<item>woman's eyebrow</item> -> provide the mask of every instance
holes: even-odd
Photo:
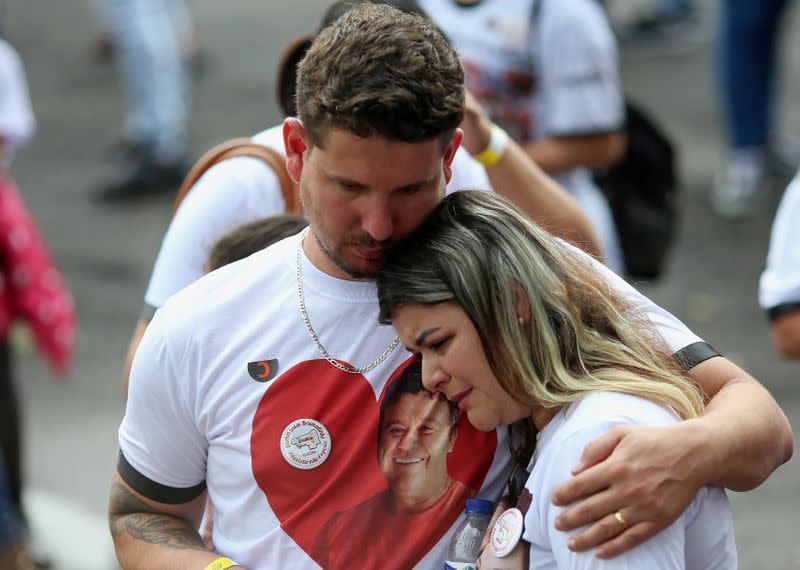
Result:
[[[432,327],[425,330],[420,333],[415,342],[416,346],[420,346],[425,340],[429,336],[435,332],[439,330],[440,327]]]

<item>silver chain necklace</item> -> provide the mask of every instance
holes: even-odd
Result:
[[[311,324],[306,308],[302,283],[301,256],[301,251],[304,235],[299,242],[296,255],[296,283],[301,314],[308,333],[312,341],[320,353],[326,360],[330,364],[338,369],[351,374],[362,374],[371,371],[379,365],[392,353],[399,343],[399,336],[397,336],[375,360],[363,368],[357,368],[350,366],[344,365],[333,359],[321,343]]]

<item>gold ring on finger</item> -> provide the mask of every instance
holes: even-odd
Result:
[[[619,511],[614,512],[614,518],[626,529],[629,525],[625,519]]]

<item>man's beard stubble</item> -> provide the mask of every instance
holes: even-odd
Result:
[[[350,266],[326,246],[320,239],[317,233],[312,230],[314,237],[324,254],[340,269],[356,280],[375,280],[377,273],[376,271],[360,271]],[[375,240],[367,241],[368,240],[351,239],[344,242],[345,245],[350,244],[374,245]],[[385,247],[388,251],[388,242]]]

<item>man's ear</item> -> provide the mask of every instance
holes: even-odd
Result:
[[[531,316],[531,311],[530,302],[524,289],[520,283],[513,279],[509,279],[509,284],[514,294],[516,315],[521,324],[530,322]]]
[[[462,141],[464,134],[460,128],[456,128],[453,136],[444,151],[443,161],[444,175],[446,183],[449,183],[452,177],[452,163],[456,153]]]
[[[306,139],[306,134],[303,126],[297,118],[289,117],[284,120],[283,125],[283,136],[286,158],[286,164],[287,172],[295,183],[299,183],[304,164],[304,160],[309,146]]]

